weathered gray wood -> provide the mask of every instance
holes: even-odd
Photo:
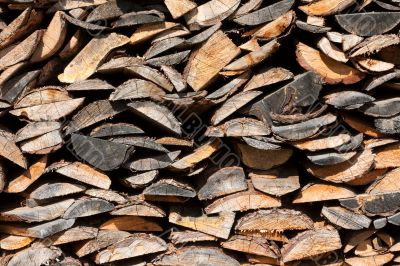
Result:
[[[136,161],[126,163],[126,167],[127,167],[133,171],[148,171],[162,169],[167,167],[173,164],[181,152],[181,151],[177,150],[179,151],[175,151],[151,157],[135,160]]]
[[[60,129],[61,125],[62,124],[58,122],[45,121],[41,122],[38,122],[28,123],[25,127],[21,128],[17,133],[16,131],[16,136],[15,141],[18,142],[28,139],[40,136],[41,135],[48,133],[55,130]]]
[[[81,217],[85,217],[95,215],[101,213],[108,212],[114,209],[115,206],[111,203],[107,201],[100,199],[92,198],[88,198],[90,199],[85,199],[77,200],[66,210],[63,216],[63,218],[68,219]]]
[[[133,12],[124,14],[120,16],[117,20],[112,23],[112,28],[116,28],[139,25],[151,23],[160,22],[165,20],[165,18],[162,13],[158,15],[158,12],[147,11],[143,11],[141,12]]]
[[[91,131],[90,136],[95,137],[113,137],[127,135],[133,135],[140,134],[144,133],[144,131],[138,127],[132,124],[126,123],[106,123],[104,124],[99,126],[95,128]]]
[[[170,151],[164,147],[160,144],[157,143],[152,139],[148,137],[143,137],[128,136],[124,137],[114,137],[109,140],[118,143],[138,147],[136,148],[141,148],[156,151],[167,153]]]
[[[155,180],[155,179],[158,175],[159,171],[157,170],[151,170],[153,171],[149,171],[135,175],[125,178],[122,180],[123,184],[124,184],[130,187],[135,188],[145,187]]]
[[[166,213],[160,208],[156,206],[145,201],[134,201],[120,207],[118,207],[114,210],[110,212],[111,215],[120,216],[124,215],[129,216],[150,217],[165,217]]]
[[[364,13],[344,14],[334,16],[337,21],[341,27],[350,33],[355,34],[361,36],[370,36],[382,34],[392,29],[397,26],[400,21],[400,15],[395,12],[368,12]]]
[[[32,199],[40,201],[43,200],[43,201],[54,198],[72,194],[82,192],[86,189],[86,187],[82,185],[63,182],[51,182],[41,185],[29,193],[29,198]]]
[[[365,216],[360,214],[356,214],[352,212],[341,207],[327,207],[323,206],[321,214],[334,224],[346,229],[355,230],[360,230],[364,228],[368,228],[371,224],[371,220]]]
[[[371,102],[375,100],[375,98],[369,95],[356,91],[340,91],[342,92],[338,92],[332,93],[324,97],[325,102],[336,107],[336,108],[345,109],[355,109],[360,107],[366,103],[367,103]]]
[[[378,118],[374,120],[374,124],[377,130],[385,134],[399,134],[400,132],[400,115],[395,116],[390,118]]]
[[[247,189],[247,185],[245,179],[245,175],[243,169],[240,167],[228,167],[220,169],[208,177],[205,183],[198,191],[197,195],[200,200],[209,200],[218,197],[245,190]]]
[[[184,202],[196,196],[195,190],[190,186],[172,179],[163,179],[147,187],[143,192],[145,199],[151,201],[179,202]]]
[[[72,133],[71,138],[72,146],[77,155],[80,158],[86,161],[93,166],[101,170],[106,171],[112,170],[122,165],[128,158],[130,154],[133,150],[130,146],[109,141],[90,137],[78,134]]]
[[[152,82],[140,79],[132,79],[125,82],[116,88],[111,94],[109,98],[111,101],[124,100],[132,100],[139,99],[148,98],[160,101],[161,97],[165,95],[165,91]]]
[[[12,266],[26,265],[28,264],[34,266],[39,266],[49,262],[49,261],[53,261],[55,260],[62,255],[62,251],[58,249],[54,248],[41,247],[37,248],[29,248],[16,253],[8,263],[7,265]]]
[[[395,97],[397,98],[392,98],[384,100],[376,101],[375,101],[364,106],[360,108],[360,109],[364,114],[375,117],[389,117],[394,116],[400,113],[400,98]]]
[[[247,14],[244,15],[234,19],[235,22],[241,25],[258,25],[275,19],[290,10],[295,1],[291,0],[283,0],[276,3],[263,8],[251,13]]]
[[[223,136],[232,137],[260,136],[267,135],[271,133],[269,127],[261,121],[255,119],[249,118],[238,118],[227,121],[219,126],[212,127],[208,127],[208,128],[205,134],[210,137],[225,137]]]
[[[90,91],[94,90],[97,91],[108,90],[112,90],[116,89],[110,84],[103,80],[97,79],[89,79],[77,82],[76,82],[69,85],[65,88],[67,91]]]

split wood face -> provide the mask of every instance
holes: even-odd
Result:
[[[274,0],[201,0],[111,0],[0,0],[0,199],[3,203],[0,208],[0,265],[72,265],[183,265],[209,266],[288,265],[395,265],[400,263],[400,244],[397,232],[400,225],[400,70],[400,4],[399,0]]]

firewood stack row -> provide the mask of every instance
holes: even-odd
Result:
[[[1,266],[80,265],[291,265],[400,265],[400,69],[400,0],[319,0],[315,1],[209,0],[0,0],[0,190],[0,232]]]

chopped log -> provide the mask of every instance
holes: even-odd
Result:
[[[98,264],[102,264],[110,262],[122,260],[123,259],[136,257],[159,252],[167,250],[167,245],[164,240],[156,236],[148,234],[138,233],[139,234],[134,234],[123,240],[116,243],[101,251],[96,255],[95,262]]]
[[[28,187],[36,181],[45,171],[48,157],[46,156],[42,156],[38,161],[34,163],[27,169],[25,173],[21,175],[10,181],[6,189],[5,188],[5,192],[10,193],[17,193],[25,191]]]
[[[120,204],[125,204],[128,200],[122,195],[116,192],[111,190],[97,189],[88,189],[84,191],[85,195],[86,195],[97,198],[103,199],[110,202],[114,202]]]
[[[269,128],[262,122],[255,119],[249,118],[241,118],[235,119],[230,120],[219,126],[212,127],[208,127],[207,131],[206,131],[205,135],[212,137],[225,137],[223,136],[232,137],[260,136],[267,135],[271,133]]]
[[[127,231],[150,232],[162,232],[163,228],[155,222],[147,218],[142,217],[128,216],[121,216],[113,218],[108,220],[99,226],[99,230],[112,230]]]
[[[320,0],[322,1],[313,2],[308,5],[302,6],[299,7],[299,9],[308,15],[317,16],[326,16],[334,14],[339,13],[348,7],[352,5],[355,1],[353,0],[342,0],[338,1],[330,0]]]
[[[83,159],[93,166],[100,169],[100,170],[107,171],[114,169],[122,165],[128,158],[132,150],[132,148],[126,145],[121,144],[105,140],[99,139],[94,138],[82,135],[73,133],[71,137],[72,146],[78,157]]]
[[[63,175],[79,181],[83,183],[91,185],[96,187],[105,189],[109,189],[111,182],[110,178],[108,176],[85,164],[80,162],[58,162],[60,163],[55,163],[49,166],[49,169]]]
[[[293,78],[293,74],[288,70],[283,68],[278,67],[276,68],[263,68],[261,72],[256,73],[244,87],[244,91],[257,89],[280,82],[292,79]]]
[[[111,203],[107,201],[101,199],[91,198],[87,198],[89,199],[84,199],[76,200],[65,212],[62,218],[69,219],[81,217],[85,217],[95,215],[101,213],[108,212],[114,209],[114,205]]]
[[[23,207],[17,208],[7,211],[1,212],[0,215],[0,220],[7,221],[24,221],[29,223],[34,222],[39,222],[52,220],[61,217],[65,212],[72,204],[74,202],[73,198],[68,200],[66,200],[52,204],[44,206],[39,206],[31,208],[27,207]]]
[[[52,243],[54,245],[60,245],[77,241],[92,239],[96,238],[98,233],[98,229],[96,228],[84,226],[77,226],[62,232],[52,235],[49,239]]]
[[[389,118],[378,118],[374,120],[374,125],[378,131],[384,134],[396,134],[400,133],[400,115],[397,115],[397,116]]]
[[[98,79],[87,79],[82,81],[73,83],[64,88],[66,89],[64,90],[71,91],[89,91],[94,90],[98,91],[105,90],[113,90],[116,88],[105,81]]]
[[[218,74],[220,70],[224,67],[234,58],[239,54],[240,50],[222,31],[218,30],[192,54],[185,68],[184,76],[190,86],[196,91],[204,89]],[[208,67],[212,64],[212,68]]]
[[[204,27],[205,26],[210,26],[215,24],[223,20],[231,15],[238,7],[241,1],[235,0],[225,0],[221,1],[215,0],[210,0],[204,4],[197,7],[194,11],[194,17],[190,19],[189,23],[190,25],[191,20],[194,20],[194,23]],[[193,14],[189,14],[190,17]]]
[[[283,148],[279,150],[272,150],[258,149],[238,142],[236,146],[240,157],[243,163],[247,166],[254,169],[263,170],[268,170],[272,168],[283,164],[289,160],[293,153],[292,149]]]
[[[385,175],[378,179],[367,188],[366,193],[373,194],[378,194],[388,192],[394,192],[398,191],[397,185],[395,180],[399,179],[400,173],[400,168],[396,168],[396,169],[390,171],[385,174]]]
[[[10,236],[3,237],[0,241],[0,247],[5,250],[17,250],[25,247],[32,243],[34,240],[34,238],[28,237],[20,236],[8,235]]]
[[[65,183],[57,182],[54,182],[50,183],[46,183],[42,185],[41,185],[32,191],[31,191],[29,195],[29,199],[32,199],[40,202],[41,201],[51,200],[51,199],[76,193],[82,192],[85,191],[86,187],[78,184]]]
[[[73,83],[76,81],[81,81],[89,77],[93,74],[103,58],[113,49],[128,43],[129,39],[125,36],[112,33],[103,38],[94,38],[89,44],[85,46],[82,50],[67,66],[62,74],[61,73],[58,77],[61,82],[68,83]],[[91,55],[93,50],[96,50],[96,56]]]
[[[399,143],[395,143],[386,146],[376,153],[375,162],[375,168],[378,169],[382,169],[390,167],[400,167],[400,162],[398,156],[399,151],[400,153],[400,145]]]
[[[325,102],[328,104],[335,106],[337,108],[350,110],[348,109],[355,109],[360,107],[367,103],[371,102],[375,100],[375,98],[369,95],[356,91],[340,91],[342,92],[337,92],[329,94],[328,95],[324,97]]]
[[[14,255],[8,263],[7,265],[14,266],[23,265],[27,263],[29,263],[29,265],[35,266],[39,266],[49,262],[49,261],[53,261],[55,260],[62,255],[62,254],[61,250],[54,248],[40,247],[38,248],[28,248],[19,252]]]
[[[374,138],[384,137],[384,134],[383,134],[378,131],[373,127],[369,125],[366,121],[359,118],[353,115],[347,114],[342,114],[342,119],[343,117],[344,122],[357,131]]]
[[[400,21],[400,17],[398,13],[394,12],[368,12],[364,13],[344,14],[339,15],[335,15],[335,19],[342,28],[348,32],[360,36],[370,36],[382,34],[387,32],[397,26]],[[367,20],[362,19],[363,17],[367,17]],[[379,21],[379,23],[376,22]]]
[[[132,162],[129,162],[125,165],[132,171],[148,171],[162,169],[167,167],[171,165],[176,159],[179,156],[180,152],[178,149],[178,151],[170,152],[165,154],[159,155],[153,157],[141,159],[136,160]]]
[[[327,149],[336,148],[344,144],[348,143],[351,139],[350,135],[346,134],[338,134],[338,135],[319,138],[294,142],[291,144],[295,147],[301,150],[316,151]]]
[[[21,236],[24,236],[43,239],[50,236],[67,229],[71,228],[75,222],[75,219],[64,219],[60,218],[55,220],[37,225],[30,227],[23,227],[15,226],[7,224],[0,224],[0,231],[9,234]]]
[[[119,103],[113,103],[107,100],[101,100],[99,101],[95,101],[81,109],[78,113],[74,115],[66,128],[66,134],[70,134],[79,130],[81,130],[94,124],[112,117],[126,110],[126,106]]]
[[[162,128],[173,132],[179,135],[181,134],[180,123],[175,117],[169,109],[165,107],[149,101],[144,102],[133,102],[128,104],[131,110],[140,116],[144,117],[148,119],[153,123]]]
[[[131,202],[124,206],[120,207],[118,207],[109,213],[112,215],[118,216],[123,215],[131,216],[148,217],[165,217],[166,215],[164,211],[160,208],[156,206],[145,201],[133,201],[135,202]]]
[[[171,179],[163,179],[147,187],[143,192],[145,199],[151,201],[179,202],[184,202],[196,196],[195,190],[190,186],[184,183]]]
[[[171,37],[173,38],[170,38],[158,41],[152,44],[152,46],[148,49],[144,55],[145,59],[147,60],[157,56],[163,53],[180,45],[184,42],[184,38],[175,37]]]
[[[360,109],[364,114],[375,117],[391,117],[396,115],[400,113],[400,98],[393,98],[389,99],[377,101],[372,102],[360,108]]]
[[[395,66],[394,64],[374,59],[369,58],[367,59],[356,60],[357,64],[362,68],[372,72],[386,72],[393,69]]]
[[[366,76],[361,72],[340,62],[336,61],[314,49],[302,43],[298,43],[296,51],[296,57],[298,62],[304,69],[318,73],[323,79],[323,80],[329,84],[334,84],[338,83],[351,84],[355,83],[363,79]]]
[[[249,190],[247,191],[235,193],[216,200],[210,204],[205,208],[205,213],[210,214],[217,213],[225,211],[237,212],[242,212],[250,210],[256,210],[262,208],[266,208],[281,207],[281,201],[277,198],[272,197],[259,192],[254,190],[251,186],[251,184],[248,184]]]
[[[255,38],[262,40],[270,40],[281,35],[282,34],[291,26],[294,21],[296,17],[295,13],[292,11],[290,11],[286,13],[277,18],[271,22],[268,23],[258,29],[250,34]]]
[[[36,154],[47,154],[55,151],[61,148],[63,143],[63,138],[62,140],[61,132],[58,130],[54,130],[37,137],[27,140],[22,141],[20,144],[21,151],[25,153]]]
[[[302,259],[307,258],[325,253],[336,250],[341,248],[342,246],[339,234],[336,230],[326,229],[317,229],[313,230],[309,230],[299,234],[293,238],[284,246],[282,250],[282,254],[283,262],[288,262]]]
[[[399,194],[398,192],[393,193],[393,192],[386,193],[376,194],[361,194],[353,198],[339,200],[342,206],[352,210],[357,210],[361,209],[365,214],[371,216],[380,214],[384,216],[393,215],[400,207],[397,201]]]
[[[351,50],[350,57],[364,56],[372,54],[379,52],[383,48],[398,44],[399,44],[400,40],[400,38],[396,35],[391,34],[387,34],[385,35],[380,35],[371,37],[366,39],[360,43]]]
[[[238,235],[235,235],[220,244],[223,248],[233,250],[250,254],[265,256],[273,258],[277,258],[277,256],[269,245],[268,241],[261,237],[254,237]]]
[[[228,167],[220,169],[208,177],[205,183],[198,191],[197,195],[200,200],[209,200],[218,197],[226,195],[245,190],[247,189],[247,184],[245,180],[245,175],[243,169],[240,167]]]
[[[151,170],[153,171],[148,171],[140,174],[131,176],[124,179],[122,181],[123,184],[133,188],[137,188],[144,187],[148,185],[155,180],[155,179],[158,175],[159,171],[157,170]],[[169,165],[168,163],[167,166]]]
[[[313,202],[333,200],[338,199],[342,199],[351,198],[356,196],[355,192],[350,189],[346,187],[335,184],[336,185],[328,184],[322,184],[315,183],[317,184],[310,184],[302,188],[301,192],[297,196],[293,201],[293,203],[302,203]]]
[[[57,122],[45,121],[41,122],[38,122],[28,123],[25,127],[21,128],[17,133],[16,131],[15,141],[18,142],[29,139],[37,137],[61,128],[61,123]]]
[[[130,233],[122,231],[106,230],[99,230],[98,234],[96,238],[92,240],[83,241],[77,244],[76,248],[75,249],[75,254],[80,258],[87,255],[95,252],[101,249],[105,248],[118,242],[125,239],[131,235]]]
[[[371,220],[365,216],[360,214],[356,214],[352,212],[341,207],[323,207],[321,214],[325,217],[332,223],[346,229],[355,230],[360,230],[364,228],[368,228],[371,224]]]
[[[314,225],[312,221],[308,216],[301,212],[289,209],[274,209],[270,210],[261,210],[246,214],[246,215],[239,219],[234,229],[241,232],[250,231],[256,231],[260,232],[265,231],[272,231],[276,230],[280,231],[289,230],[299,230],[312,229]]]
[[[234,19],[235,22],[241,25],[258,25],[267,22],[271,21],[277,18],[290,10],[295,1],[291,0],[281,0],[281,1],[263,8],[251,13],[245,14],[239,17]]]
[[[19,147],[16,145],[15,140],[15,136],[12,134],[4,130],[0,130],[0,144],[2,148],[0,150],[0,156],[7,159],[12,162],[21,167],[25,169],[28,167],[26,159],[22,153]]]
[[[193,242],[213,241],[217,241],[217,238],[198,231],[184,230],[186,231],[172,231],[169,237],[172,243],[176,245],[181,244]],[[1,245],[1,240],[0,243]]]
[[[226,255],[221,249],[211,247],[193,246],[191,247],[185,247],[181,248],[170,254],[164,254],[155,259],[153,263],[155,265],[161,265],[165,266],[170,265],[180,265],[178,264],[187,265],[193,265],[198,266],[211,263],[222,266],[238,266],[241,264],[239,262],[230,256]]]
[[[284,168],[280,167],[267,171],[253,171],[248,174],[251,179],[255,189],[270,195],[279,196],[279,197],[292,192],[300,188],[299,177],[297,170],[293,167]]]
[[[90,136],[95,137],[111,137],[127,135],[131,135],[140,134],[144,133],[144,131],[138,127],[132,124],[124,123],[105,123],[95,128],[91,131]]]
[[[184,15],[193,9],[197,7],[197,5],[194,1],[188,0],[178,1],[180,0],[166,0],[165,3],[173,18],[176,19]]]
[[[341,62],[346,63],[348,60],[347,56],[346,56],[342,50],[341,50],[329,41],[326,37],[322,37],[319,41],[317,45],[320,50],[326,55],[335,60]]]
[[[198,231],[220,238],[227,239],[229,236],[232,227],[235,220],[235,213],[231,212],[221,212],[216,215],[210,215],[204,214],[200,215],[192,210],[188,209],[178,209],[174,208],[176,209],[171,209],[168,220],[171,223]]]
[[[365,149],[357,155],[355,159],[352,160],[352,162],[345,162],[333,165],[323,166],[318,166],[310,164],[307,168],[307,171],[313,175],[326,181],[337,183],[348,182],[356,179],[366,174],[370,170],[374,163],[375,157],[371,150]]]

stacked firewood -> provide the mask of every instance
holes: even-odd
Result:
[[[277,0],[271,1],[249,0],[0,0],[0,201],[0,233],[1,265],[14,266],[69,265],[230,265],[400,265],[400,36],[400,0]]]

